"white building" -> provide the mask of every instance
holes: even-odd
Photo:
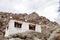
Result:
[[[25,22],[14,20],[10,20],[9,23],[9,27],[7,27],[5,33],[5,37],[7,37],[12,34],[19,33],[20,33],[33,30],[34,31],[42,33],[41,32],[41,25],[31,23]]]

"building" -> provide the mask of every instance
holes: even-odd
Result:
[[[32,23],[20,21],[14,20],[10,20],[8,25],[10,26],[8,27],[6,27],[5,36],[5,37],[9,37],[8,36],[13,34],[20,33],[28,31],[34,31],[42,33],[41,32],[41,25]]]

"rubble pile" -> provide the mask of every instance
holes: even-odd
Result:
[[[58,31],[56,31],[58,29],[60,28],[60,25],[57,23],[56,22],[53,22],[49,20],[46,17],[40,16],[36,12],[33,12],[31,14],[28,15],[27,13],[21,14],[21,13],[19,14],[8,13],[8,12],[0,12],[0,36],[2,36],[3,37],[5,33],[4,32],[7,26],[7,27],[10,19],[13,19],[13,20],[20,20],[21,21],[31,22],[31,23],[40,24],[42,29],[42,32],[40,36],[44,39],[41,39],[41,40],[50,40],[50,36],[51,36],[51,34],[54,34],[54,31],[56,31],[55,33],[60,32],[59,30]],[[17,40],[21,38],[15,38]],[[13,40],[14,38],[10,39]],[[57,34],[56,34],[57,35]],[[42,36],[41,35],[42,35]],[[53,35],[54,36],[54,35]],[[27,40],[28,40],[28,39]],[[39,39],[40,40],[40,39]],[[51,39],[52,40],[52,39]]]
[[[42,37],[40,36],[42,36],[41,33],[40,33],[33,31],[27,31],[27,32],[15,34],[14,35],[10,35],[9,40],[13,38],[14,39],[26,40],[37,40],[37,39],[41,40]]]

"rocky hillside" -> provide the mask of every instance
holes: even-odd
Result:
[[[53,22],[47,19],[46,17],[40,16],[36,12],[32,12],[31,14],[28,15],[27,13],[22,14],[20,13],[20,14],[13,14],[13,13],[8,13],[8,12],[0,12],[0,38],[1,40],[4,40],[2,39],[4,37],[4,35],[5,34],[4,31],[5,29],[8,25],[10,19],[13,19],[13,20],[15,19],[15,20],[26,21],[27,20],[27,22],[35,23],[35,24],[40,24],[42,26],[41,28],[42,28],[42,33],[41,32],[39,37],[41,36],[41,38],[39,38],[38,40],[55,40],[55,38],[57,39],[57,34],[59,34],[60,32],[59,30],[60,30],[60,25],[55,22]],[[25,39],[25,40],[33,40],[33,39]],[[10,39],[13,40],[14,38]],[[15,40],[20,39],[18,38]],[[60,40],[58,36],[58,39]],[[36,34],[38,34],[37,32]],[[30,34],[31,36],[32,34]],[[36,37],[37,39],[38,37]],[[32,32],[35,33],[35,32]],[[29,37],[29,34],[28,34]],[[12,17],[12,18],[11,18]],[[22,34],[23,35],[23,34]],[[35,37],[35,36],[34,36]],[[56,37],[55,37],[56,36]],[[15,37],[16,38],[16,37]],[[6,39],[7,40],[7,39]],[[34,40],[35,40],[35,39]]]

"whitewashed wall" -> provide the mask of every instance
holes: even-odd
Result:
[[[28,30],[29,30],[29,23],[27,23],[23,22],[22,29],[21,31],[24,32]]]
[[[39,32],[41,33],[41,25],[37,25],[36,23],[36,29],[35,27],[36,30],[34,31]]]
[[[8,31],[6,28],[5,37],[7,37],[12,34],[20,33],[25,32],[29,30],[29,24],[31,23],[22,22],[22,28],[18,28],[14,27],[14,22],[17,20],[10,20],[9,22],[9,26]],[[40,32],[41,34],[41,26],[36,24],[35,32],[36,30],[36,32]],[[20,22],[19,20],[18,22]]]
[[[13,33],[15,28],[14,27],[14,22],[15,21],[11,20],[10,19],[9,23],[8,31],[6,27],[5,37],[6,36],[7,36]]]

